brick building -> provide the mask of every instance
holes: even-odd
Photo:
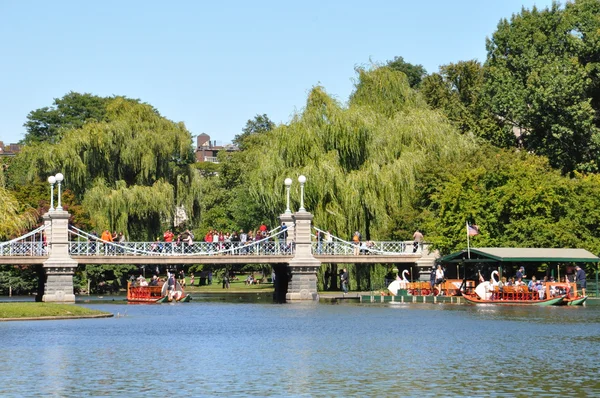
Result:
[[[195,152],[197,162],[209,162],[218,163],[217,156],[218,152],[222,151],[232,152],[240,150],[236,146],[232,144],[220,145],[216,145],[216,140],[211,142],[210,136],[203,133],[197,136],[197,144]]]
[[[12,143],[8,145],[5,145],[3,141],[0,141],[0,156],[14,156],[18,153],[19,153],[21,149],[21,145]]]

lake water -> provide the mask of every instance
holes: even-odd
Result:
[[[154,305],[135,305],[104,303],[82,305],[116,314],[108,319],[15,322],[0,322],[0,334],[4,357],[0,364],[0,397],[32,397],[131,396],[154,395],[174,397],[219,396],[374,396],[598,396],[600,392],[600,306],[574,307],[482,307],[443,304],[285,304],[194,301],[190,303]]]

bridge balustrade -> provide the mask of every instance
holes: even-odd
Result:
[[[14,242],[0,245],[0,256],[44,256],[48,254],[46,248],[45,244],[42,242]]]
[[[69,246],[71,255],[76,256],[166,256],[231,255],[238,256],[279,255],[292,255],[294,251],[293,244],[274,241],[262,241],[243,245],[237,242],[223,243],[196,242],[191,244],[170,242],[134,242],[112,243],[81,241],[72,241]]]
[[[359,255],[388,255],[409,254],[413,254],[412,249],[412,242],[406,242],[400,241],[396,242],[392,241],[370,241],[359,245],[358,250]],[[350,242],[338,241],[329,242],[324,241],[320,242],[312,242],[312,251],[314,255],[354,255],[356,247],[356,245]]]

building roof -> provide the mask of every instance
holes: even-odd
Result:
[[[443,263],[472,262],[536,262],[540,263],[553,262],[577,262],[582,263],[591,262],[596,263],[600,262],[600,258],[585,249],[567,248],[471,248],[469,257],[467,250],[463,250],[443,257],[439,260]]]

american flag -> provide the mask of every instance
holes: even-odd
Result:
[[[479,234],[479,227],[476,225],[469,225],[467,222],[467,231],[469,236],[474,236]]]

